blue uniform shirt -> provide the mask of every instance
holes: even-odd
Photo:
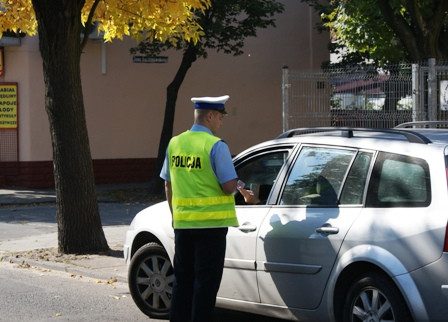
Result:
[[[220,184],[224,183],[237,178],[237,175],[233,163],[230,151],[227,145],[224,141],[220,140],[213,146],[210,155],[211,165],[214,172]],[[170,181],[169,164],[166,156],[160,175],[160,177],[166,181]],[[194,124],[191,129],[191,131],[203,131],[213,135],[211,131],[208,128],[201,125]]]

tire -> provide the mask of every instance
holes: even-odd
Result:
[[[131,295],[134,301],[140,310],[149,317],[159,319],[168,319],[174,279],[174,273],[172,265],[168,256],[164,248],[157,243],[148,243],[139,249],[132,258],[128,273],[128,283]]]
[[[413,321],[408,308],[401,294],[394,284],[385,276],[377,272],[370,272],[362,275],[357,278],[350,287],[343,308],[343,322],[373,321],[383,321],[383,320],[399,322],[408,322]]]

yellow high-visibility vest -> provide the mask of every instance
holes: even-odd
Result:
[[[210,152],[214,144],[221,139],[206,132],[187,131],[171,139],[168,148],[168,155],[172,192],[173,224],[174,228],[199,228],[220,227],[237,226],[238,224],[236,216],[234,196],[224,193],[212,169],[210,159]]]

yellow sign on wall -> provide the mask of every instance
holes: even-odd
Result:
[[[0,76],[4,76],[4,51],[3,47],[0,47]]]
[[[17,114],[18,106],[18,88],[17,84],[7,83],[0,83],[0,129],[16,129],[18,126],[18,112]]]

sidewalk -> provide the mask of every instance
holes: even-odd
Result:
[[[132,219],[139,211],[158,201],[150,199],[146,188],[148,183],[133,183],[129,184],[97,185],[97,194],[103,229],[111,251],[107,254],[101,255],[61,255],[57,253],[57,231],[55,197],[55,189],[37,189],[17,188],[0,189],[0,261],[7,261],[27,267],[28,265],[46,269],[64,271],[71,274],[94,278],[108,282],[118,281],[127,283],[127,269],[122,250],[126,232]]]

